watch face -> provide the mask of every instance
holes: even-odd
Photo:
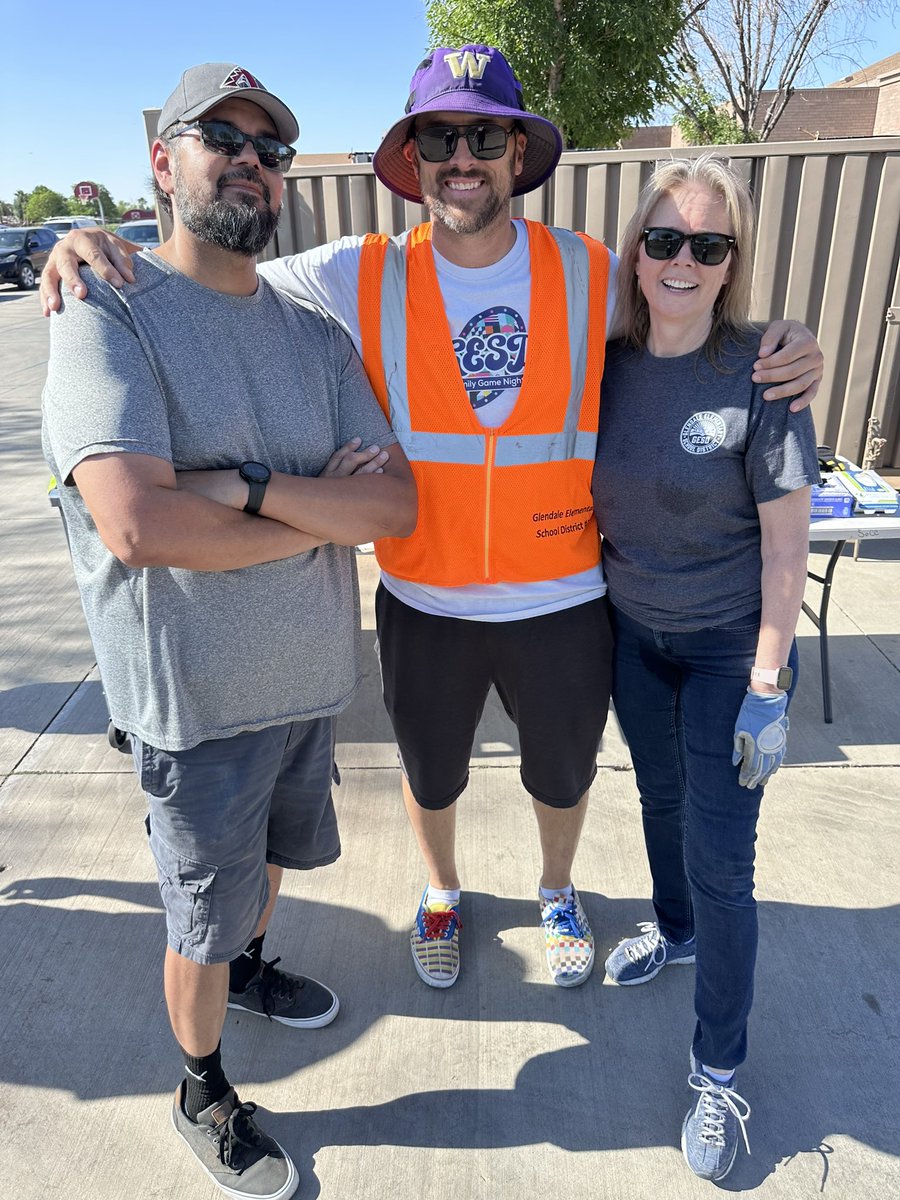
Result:
[[[790,689],[793,677],[793,670],[789,667],[783,667],[778,670],[778,676],[776,682],[776,687],[786,691]]]
[[[241,464],[240,471],[241,476],[248,482],[266,483],[270,479],[271,473],[269,468],[258,462],[249,461]]]

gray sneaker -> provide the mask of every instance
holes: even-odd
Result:
[[[692,1059],[694,1068],[688,1080],[689,1086],[700,1095],[687,1114],[682,1127],[681,1148],[688,1165],[694,1174],[705,1180],[718,1181],[726,1177],[733,1167],[741,1135],[749,1155],[750,1149],[745,1126],[751,1111],[749,1105],[733,1087],[734,1078],[726,1085],[717,1083],[705,1074],[701,1066]]]
[[[256,1104],[241,1104],[233,1088],[220,1100],[199,1114],[196,1122],[189,1119],[183,1108],[186,1085],[184,1080],[175,1094],[172,1116],[174,1128],[186,1142],[202,1168],[218,1187],[236,1200],[288,1200],[297,1189],[299,1177],[293,1161],[276,1141],[261,1131],[255,1121]]]
[[[668,964],[691,964],[695,962],[695,940],[682,944],[673,943],[667,940],[655,923],[645,922],[638,925],[641,932],[639,936],[622,941],[608,957],[605,964],[606,975],[615,983],[624,986],[641,984],[650,981]]]

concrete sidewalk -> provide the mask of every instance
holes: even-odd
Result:
[[[464,882],[463,974],[447,992],[424,988],[412,968],[406,939],[425,877],[400,802],[395,753],[381,703],[369,632],[365,684],[341,722],[339,810],[345,854],[334,868],[289,876],[265,951],[335,986],[343,1006],[333,1026],[305,1033],[230,1012],[225,1025],[225,1065],[245,1096],[272,1112],[271,1129],[299,1165],[303,1200],[407,1200],[539,1196],[584,1200],[684,1200],[712,1192],[685,1167],[678,1146],[681,1121],[692,1096],[687,1086],[693,970],[665,972],[646,988],[615,988],[598,968],[584,988],[558,990],[545,975],[535,896],[539,863],[535,824],[519,780],[514,731],[494,701],[480,729],[470,787],[460,806],[460,859]],[[163,918],[130,760],[106,745],[104,708],[58,516],[46,503],[38,411],[49,341],[36,296],[0,289],[2,623],[0,650],[0,1181],[12,1200],[216,1197],[172,1132],[167,1111],[181,1070],[161,999]],[[793,706],[789,762],[767,791],[759,841],[760,954],[749,1059],[739,1085],[754,1110],[748,1127],[752,1156],[742,1155],[725,1188],[780,1199],[823,1195],[848,1200],[900,1197],[900,1132],[898,1128],[900,883],[896,862],[900,836],[900,543],[880,542],[838,566],[831,605],[835,724],[822,722],[816,630],[802,617],[799,633],[803,681]],[[611,720],[574,876],[596,931],[598,957],[652,914],[634,779],[618,729]],[[372,630],[373,557],[359,556],[366,627]]]

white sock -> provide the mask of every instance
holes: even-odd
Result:
[[[426,897],[426,904],[429,906],[436,903],[448,904],[454,907],[459,903],[461,893],[459,889],[441,889],[435,888],[429,885]]]
[[[702,1072],[708,1076],[712,1081],[720,1085],[726,1086],[731,1083],[735,1074],[734,1069],[726,1073],[716,1072],[712,1070],[704,1064],[702,1064]]]
[[[573,891],[573,885],[570,883],[566,888],[558,889],[547,889],[540,885],[540,896],[547,901],[558,897],[571,898]]]

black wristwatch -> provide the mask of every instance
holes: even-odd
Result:
[[[247,461],[240,464],[239,471],[240,476],[249,486],[249,497],[243,511],[249,514],[258,515],[263,502],[267,485],[271,478],[271,469],[260,462]]]

